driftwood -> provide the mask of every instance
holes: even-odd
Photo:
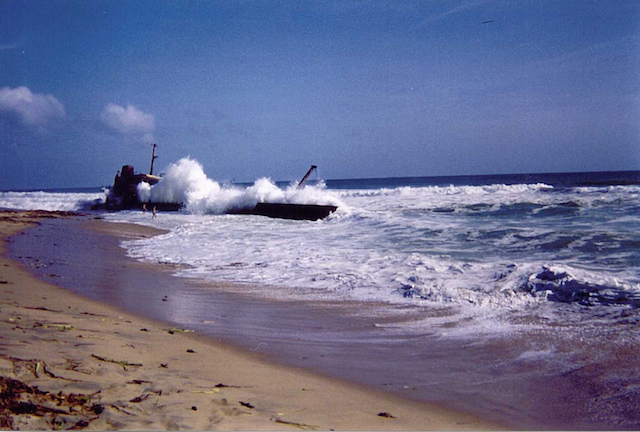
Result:
[[[123,368],[123,370],[127,371],[126,365],[127,366],[137,366],[135,367],[143,366],[143,364],[139,363],[132,363],[127,361],[110,359],[93,354],[91,354],[92,357],[104,362],[106,362],[118,364]]]
[[[315,426],[299,423],[287,421],[277,418],[273,420],[276,423],[292,426],[296,427],[303,430],[314,430],[318,428]]]

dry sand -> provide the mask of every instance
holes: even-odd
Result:
[[[430,405],[405,400],[349,383],[327,378],[305,371],[269,363],[258,355],[163,324],[129,314],[114,307],[86,299],[61,288],[40,281],[5,257],[5,240],[45,217],[73,217],[62,213],[0,211],[0,400],[0,428],[5,429],[181,430],[185,429],[266,430],[457,430],[499,429],[499,425]]]

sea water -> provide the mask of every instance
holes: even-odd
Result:
[[[275,298],[299,298],[306,301],[344,300],[447,308],[451,312],[441,319],[469,325],[446,326],[448,335],[498,334],[543,316],[546,321],[581,321],[606,314],[611,321],[640,305],[640,172],[372,179],[320,181],[299,190],[295,184],[277,184],[268,179],[260,179],[251,185],[221,185],[207,177],[198,162],[186,158],[170,166],[164,179],[155,186],[143,185],[141,194],[148,199],[187,203],[183,211],[162,213],[156,219],[141,211],[124,211],[104,214],[107,221],[136,223],[167,229],[169,233],[148,239],[123,241],[129,256],[147,262],[177,264],[176,276],[261,286],[261,294]],[[0,192],[0,207],[9,208],[59,210],[87,210],[93,201],[104,199],[104,192],[97,190]],[[323,221],[301,221],[274,219],[259,216],[223,214],[230,208],[253,205],[258,202],[283,202],[338,205],[338,210]]]
[[[159,185],[140,185],[139,194],[152,201],[177,200],[186,203],[182,211],[158,213],[135,211],[104,212],[99,215],[112,223],[127,222],[167,229],[167,233],[155,237],[121,241],[128,256],[145,262],[173,264],[175,276],[196,282],[203,292],[170,301],[173,322],[206,332],[237,331],[233,318],[207,317],[207,281],[230,282],[229,289],[253,299],[244,316],[269,317],[269,308],[284,314],[287,307],[263,305],[270,299],[329,305],[347,304],[350,317],[370,314],[372,326],[340,329],[339,321],[324,324],[310,319],[307,330],[288,329],[285,338],[312,338],[298,347],[308,354],[291,353],[290,363],[307,366],[307,357],[321,371],[387,388],[423,400],[447,400],[460,408],[487,413],[520,427],[637,429],[640,425],[640,331],[640,172],[587,173],[338,180],[314,181],[299,190],[297,184],[260,179],[249,185],[220,184],[207,177],[198,162],[186,158],[170,166]],[[96,190],[0,192],[0,208],[88,211],[96,200],[104,201],[105,191]],[[300,221],[224,213],[227,209],[254,205],[260,201],[338,205],[338,210],[322,221]],[[258,317],[255,338],[241,334],[255,350],[281,349],[270,325],[262,333]],[[44,270],[65,272],[63,263]]]

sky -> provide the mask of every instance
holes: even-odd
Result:
[[[318,164],[318,178],[328,179],[590,171],[640,170],[640,0],[255,0],[195,1],[179,0],[0,0],[0,190],[101,186],[110,185],[121,165],[133,164],[138,172],[148,172],[152,143],[157,143],[156,173],[186,155],[199,161],[210,178],[222,182],[249,182],[265,176],[278,180],[300,180],[311,164]]]

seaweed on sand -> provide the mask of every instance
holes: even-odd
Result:
[[[91,402],[94,395],[70,394],[65,394],[61,392],[54,394],[40,390],[21,381],[6,377],[0,377],[0,429],[13,429],[16,425],[16,420],[23,416],[48,417],[53,429],[64,423],[72,423],[74,429],[81,429],[87,426],[103,412],[103,406]]]

